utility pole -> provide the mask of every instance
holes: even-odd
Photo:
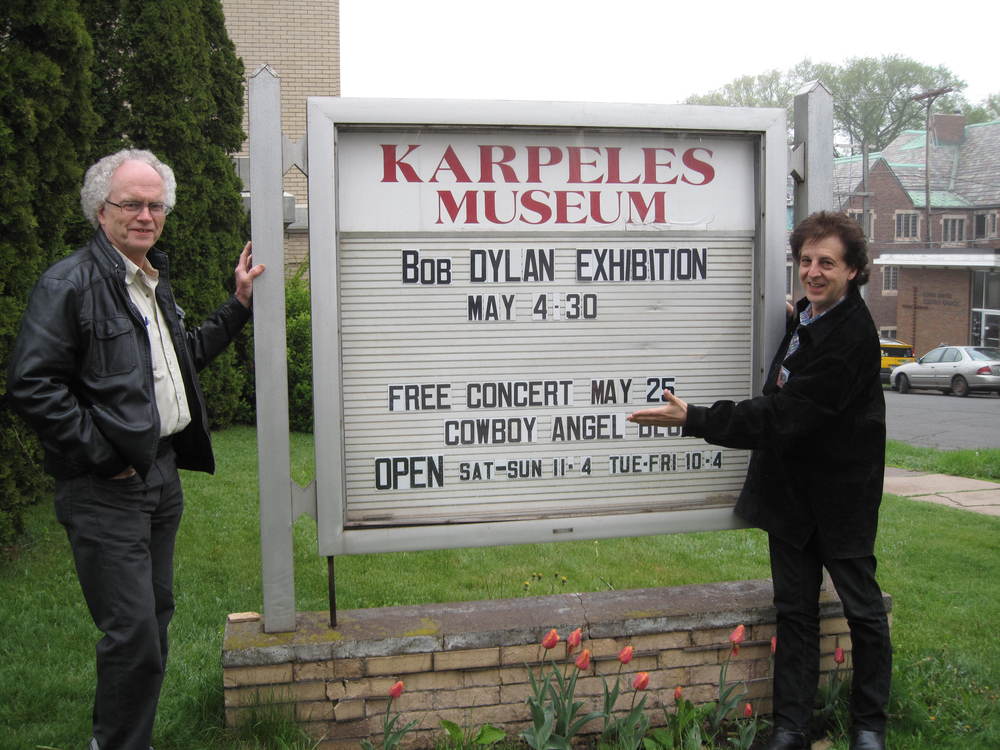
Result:
[[[943,87],[918,94],[911,97],[912,101],[926,100],[925,162],[925,235],[927,247],[931,247],[931,212],[930,189],[930,152],[931,130],[931,113],[934,100],[943,95],[954,91],[954,87]]]

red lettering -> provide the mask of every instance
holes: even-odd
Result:
[[[694,182],[688,179],[686,175],[681,178],[683,182],[693,185],[703,185],[707,184],[713,180],[715,175],[714,167],[710,164],[696,157],[694,152],[701,151],[706,153],[709,157],[713,156],[713,152],[708,149],[700,147],[686,149],[681,159],[685,166],[703,176],[702,182]]]
[[[551,208],[545,203],[535,198],[532,194],[540,193],[548,199],[549,195],[548,191],[530,190],[523,193],[521,197],[521,204],[527,210],[535,212],[539,217],[539,221],[529,221],[523,214],[520,218],[521,221],[528,224],[543,224],[551,220],[552,214]]]
[[[674,149],[662,147],[642,148],[644,156],[644,184],[673,184],[677,182],[677,175],[666,181],[658,179],[658,167],[663,167],[669,169],[673,166],[671,161],[663,162],[657,162],[657,152],[664,151],[672,156],[676,156]]]
[[[441,210],[443,206],[452,223],[456,223],[461,207],[465,205],[465,224],[478,224],[477,199],[477,191],[469,190],[463,194],[461,201],[456,201],[454,194],[449,191],[437,191],[439,208],[436,224],[443,224]]]
[[[457,183],[471,183],[472,181],[465,170],[461,162],[450,144],[446,149],[433,174],[428,182],[438,182],[438,173],[442,171],[451,171]]]
[[[516,201],[517,191],[512,191],[514,202],[512,209],[512,215],[510,219],[502,220],[497,217],[496,208],[496,191],[491,190],[489,191],[484,191],[484,207],[485,219],[492,224],[507,224],[512,222],[516,217]]]
[[[398,182],[397,171],[401,172],[404,179],[408,182],[422,182],[412,165],[402,161],[420,146],[411,144],[404,155],[396,159],[396,144],[382,144],[383,158],[383,175],[382,182]]]
[[[585,214],[579,219],[571,220],[567,217],[569,209],[578,209],[582,208],[582,202],[572,203],[569,202],[569,196],[580,196],[581,198],[586,194],[581,191],[555,191],[556,199],[556,218],[555,223],[560,224],[581,224],[586,223],[587,219]]]
[[[621,191],[616,192],[616,201],[618,205],[618,213],[613,219],[604,219],[601,208],[602,193],[599,191],[590,191],[590,214],[594,221],[603,224],[610,224],[619,220],[621,216]]]
[[[582,151],[587,150],[600,153],[600,149],[596,147],[586,146],[569,146],[567,149],[569,159],[567,183],[599,183],[603,181],[603,175],[600,175],[594,179],[584,180],[581,173],[581,167],[584,166],[596,167],[597,161],[581,162]]]
[[[606,183],[611,184],[630,184],[639,182],[640,176],[638,175],[631,179],[626,181],[621,178],[620,173],[620,163],[621,147],[607,147],[608,161],[608,166]]]
[[[528,159],[527,183],[538,183],[542,182],[540,175],[540,168],[555,165],[562,161],[562,152],[560,148],[547,146],[527,146],[526,148]],[[548,160],[543,162],[540,159],[540,155],[543,148],[548,152]]]
[[[499,167],[504,183],[519,183],[515,170],[508,164],[517,156],[514,147],[507,145],[479,145],[480,155],[480,183],[494,183],[493,166]],[[494,149],[500,149],[501,153],[500,158],[494,158],[493,153]]]
[[[648,204],[641,192],[635,191],[631,191],[628,193],[630,204],[628,223],[666,223],[665,197],[665,193],[661,192],[654,193]],[[655,212],[652,222],[646,221],[650,210],[655,204]],[[633,217],[632,209],[634,208],[640,219],[637,222]]]

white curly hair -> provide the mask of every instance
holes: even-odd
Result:
[[[176,194],[176,180],[172,169],[161,161],[151,151],[136,149],[124,149],[104,157],[87,169],[81,191],[81,205],[84,215],[95,229],[99,226],[98,213],[103,203],[109,197],[112,176],[116,169],[127,161],[138,161],[149,165],[159,174],[163,181],[165,192],[165,203],[171,207],[175,204]]]

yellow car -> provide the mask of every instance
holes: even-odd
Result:
[[[912,346],[894,339],[880,338],[881,354],[881,379],[883,383],[889,383],[892,368],[915,361]]]

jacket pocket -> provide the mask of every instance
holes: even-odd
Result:
[[[134,335],[134,328],[129,318],[120,316],[101,320],[93,320],[93,337],[90,358],[90,364],[93,374],[98,377],[105,377],[129,373],[137,367],[137,356]]]

